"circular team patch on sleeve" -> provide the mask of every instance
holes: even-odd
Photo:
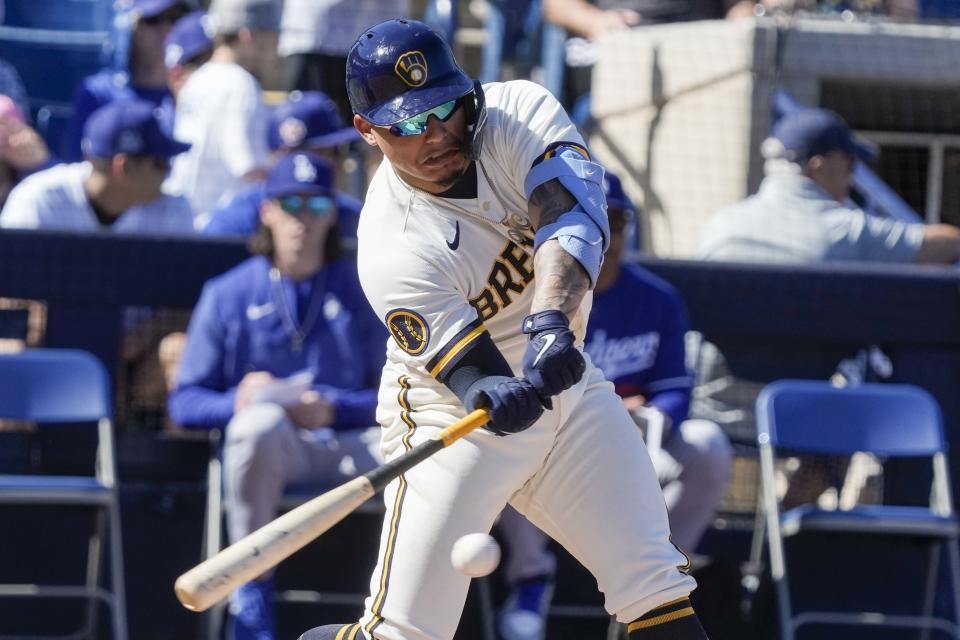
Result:
[[[408,354],[415,355],[422,353],[426,348],[429,342],[429,330],[424,318],[415,312],[405,309],[397,309],[388,313],[386,323],[393,337],[399,346]]]

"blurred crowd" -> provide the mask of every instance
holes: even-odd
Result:
[[[367,177],[380,160],[355,131],[343,81],[347,50],[366,26],[422,9],[444,29],[433,3],[311,0],[118,0],[117,22],[127,27],[113,65],[80,81],[61,137],[45,141],[34,126],[29,98],[14,66],[0,63],[0,228],[244,238],[250,243],[251,258],[207,284],[191,317],[156,325],[149,349],[124,349],[125,357],[150,359],[173,425],[184,428],[224,430],[228,535],[236,540],[272,518],[286,484],[308,481],[332,483],[376,466],[375,397],[387,332],[366,304],[351,260]],[[663,443],[655,459],[678,543],[694,551],[723,497],[733,455],[724,431],[711,421],[689,419],[693,378],[686,364],[687,317],[683,301],[673,287],[634,265],[621,266],[621,255],[642,244],[636,219],[642,214],[612,172],[605,183],[614,242],[600,277],[586,346],[645,430],[655,423]],[[876,154],[834,112],[810,108],[782,117],[760,149],[767,167],[758,193],[716,212],[701,232],[700,258],[707,260],[807,263],[850,261],[953,264],[960,258],[960,231],[949,225],[912,223],[875,216],[861,207],[850,188],[855,162],[869,162]],[[530,23],[549,23],[565,29],[563,102],[579,124],[589,120],[590,75],[598,40],[613,30],[701,19],[744,19],[782,11],[845,12],[900,19],[953,19],[956,3],[929,0],[547,0],[512,3],[476,0],[460,8],[483,17],[493,10],[513,20],[504,37]],[[540,637],[554,564],[540,539],[526,540],[528,567],[515,560],[508,571],[516,589],[510,604],[535,619],[503,624],[506,640]],[[234,638],[273,638],[272,583],[269,578],[249,583],[231,601]],[[147,327],[157,316],[142,310],[127,317],[127,329]]]

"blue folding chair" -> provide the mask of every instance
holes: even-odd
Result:
[[[14,354],[0,354],[0,417],[37,423],[41,429],[46,424],[96,424],[98,437],[96,468],[94,476],[18,475],[0,475],[0,505],[84,506],[97,509],[95,532],[89,541],[85,585],[55,585],[9,584],[0,585],[0,597],[26,597],[85,598],[88,602],[83,627],[68,637],[96,637],[97,601],[103,602],[110,609],[114,640],[127,640],[127,633],[120,519],[116,480],[115,450],[113,437],[110,380],[102,364],[89,352],[61,349],[30,349]],[[100,585],[101,549],[107,536],[109,540],[111,587],[109,591]]]
[[[805,624],[870,625],[939,630],[960,639],[960,565],[957,543],[960,524],[954,514],[940,408],[926,391],[910,385],[868,384],[842,388],[821,381],[781,380],[766,386],[757,399],[757,423],[763,499],[767,525],[771,575],[776,589],[781,640],[793,640],[798,628]],[[893,615],[874,612],[807,611],[796,614],[792,612],[784,549],[784,538],[808,531],[908,537],[930,540],[930,560],[921,615]],[[792,454],[852,455],[857,452],[871,453],[881,459],[931,457],[934,474],[930,507],[859,505],[849,510],[824,510],[808,503],[781,513],[776,488],[775,465],[777,451],[788,451]],[[952,588],[953,620],[933,616],[933,609],[942,547],[946,547]]]

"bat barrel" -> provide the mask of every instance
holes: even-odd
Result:
[[[360,476],[294,509],[257,530],[198,565],[178,578],[175,584],[177,598],[185,608],[195,611],[204,611],[226,597],[242,584],[258,577],[307,544],[351,513],[376,492],[367,478]]]
[[[363,476],[358,477],[303,504],[250,534],[180,576],[175,583],[175,591],[178,599],[185,608],[195,611],[204,611],[226,597],[242,584],[256,578],[272,568],[343,519],[392,480],[441,449],[451,444],[487,422],[490,418],[486,410],[478,409],[443,430],[437,438],[423,443]]]

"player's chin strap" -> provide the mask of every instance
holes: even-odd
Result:
[[[464,101],[466,113],[466,127],[464,144],[467,158],[471,160],[479,160],[482,143],[482,136],[487,117],[485,102],[485,95],[480,81],[474,80],[473,100],[468,99]]]
[[[552,223],[542,226],[537,230],[534,241],[534,252],[546,241],[556,238],[564,250],[575,258],[586,270],[594,285],[598,276],[603,255],[609,244],[610,235],[603,184],[604,168],[590,159],[585,149],[573,143],[562,143],[548,150],[543,160],[533,166],[525,180],[524,189],[528,202],[535,188],[555,178],[578,201],[572,210],[562,214]]]

